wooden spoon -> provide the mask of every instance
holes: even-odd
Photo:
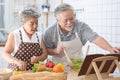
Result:
[[[64,48],[64,52],[67,59],[68,64],[72,69],[74,65],[68,55],[65,49]]]

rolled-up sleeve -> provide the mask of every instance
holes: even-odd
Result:
[[[84,44],[88,41],[92,42],[92,41],[96,39],[99,35],[91,29],[88,25],[84,23],[81,28],[82,36],[81,36],[83,44]]]
[[[52,47],[50,35],[50,33],[46,31],[44,34],[43,40],[44,38],[45,45],[47,48]]]

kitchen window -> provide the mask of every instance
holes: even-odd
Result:
[[[4,23],[4,4],[5,0],[0,0],[0,30],[5,28]]]

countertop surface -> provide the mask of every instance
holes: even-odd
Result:
[[[72,70],[68,72],[67,75],[67,80],[80,80],[80,77],[78,77],[78,72],[74,71],[73,72]]]
[[[95,75],[91,75],[91,77],[88,78],[85,78],[84,74],[83,76],[78,76],[78,72],[72,71],[73,70],[69,71],[69,72],[65,73],[67,75],[67,80],[97,80],[97,78],[95,77]],[[119,77],[118,79],[115,80],[120,80],[120,74],[119,75],[118,74],[116,75],[116,74],[113,75],[112,76],[114,76],[114,77],[116,76]],[[105,73],[103,76],[105,78]],[[28,72],[28,73],[31,73],[31,72]],[[37,75],[36,72],[35,75]],[[1,78],[0,80],[2,80]],[[32,78],[31,80],[33,80]],[[55,74],[57,74],[55,73]],[[41,76],[39,75],[39,76]],[[60,73],[61,74],[61,73]],[[63,73],[62,73],[63,74]],[[60,75],[59,75],[60,76]],[[93,76],[94,76],[94,77]],[[51,79],[50,79],[51,80]],[[65,80],[66,80],[66,79]]]

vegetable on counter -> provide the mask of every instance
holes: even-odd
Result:
[[[32,71],[35,72],[47,71],[48,72],[64,72],[64,65],[60,63],[56,64],[52,61],[48,60],[47,61],[44,65],[44,62],[40,61],[39,63],[35,63],[33,67],[32,66]]]
[[[33,67],[32,68],[33,73],[34,72],[38,71],[38,67],[44,65],[44,62],[43,61],[39,61],[39,63],[35,63]]]
[[[32,71],[35,72],[47,71],[48,72],[64,72],[64,65],[60,63],[56,64],[52,61],[48,60],[47,61],[44,65],[44,62],[43,61],[39,61],[39,63],[35,63],[33,67],[32,66]],[[73,70],[78,72],[80,69],[83,63],[84,62],[80,59],[74,59],[76,58],[72,59],[71,59],[74,65],[73,68]]]
[[[13,70],[12,75],[24,74],[26,72],[22,71],[14,71]]]
[[[83,63],[84,62],[80,59],[76,59],[75,58],[71,59],[74,65],[73,68],[74,71],[79,71]]]

